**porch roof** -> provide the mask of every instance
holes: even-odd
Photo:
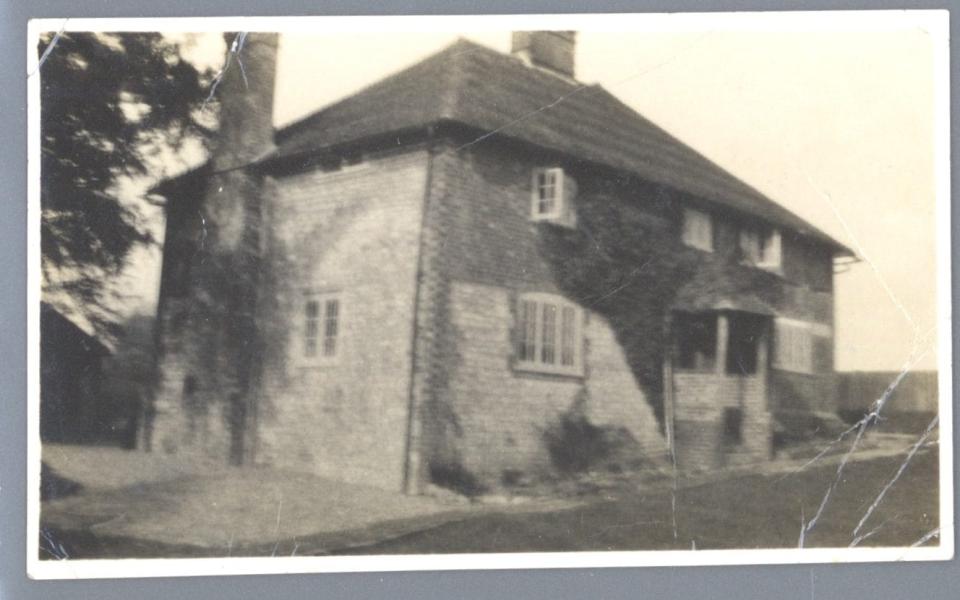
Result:
[[[716,265],[703,265],[685,285],[678,291],[672,306],[672,310],[693,313],[723,311],[735,311],[775,317],[777,312],[770,303],[764,299],[764,287],[768,288],[771,284],[755,278],[746,278]]]

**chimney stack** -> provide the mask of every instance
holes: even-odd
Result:
[[[204,217],[207,228],[205,247],[208,252],[232,255],[240,251],[245,229],[249,227],[252,219],[259,219],[262,190],[262,177],[244,168],[274,148],[272,114],[278,33],[228,33],[224,35],[228,49],[227,60],[215,92],[220,104],[220,125],[211,153],[211,162],[215,176],[211,179],[204,204]]]
[[[527,63],[566,78],[574,79],[575,51],[575,31],[520,31],[512,34],[512,54],[519,57]]]
[[[213,156],[217,170],[236,168],[253,161],[272,149],[274,130],[272,119],[278,39],[278,33],[225,33],[224,38],[228,49],[226,62],[216,93],[220,103],[220,127],[217,144]]]

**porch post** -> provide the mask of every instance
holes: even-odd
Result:
[[[768,331],[768,327],[764,326],[758,338],[757,349],[757,366],[756,371],[759,378],[765,379],[768,369],[769,344],[770,336]]]
[[[675,461],[675,441],[674,422],[675,414],[673,380],[673,363],[675,352],[675,343],[672,325],[672,314],[668,311],[664,318],[664,342],[663,383],[664,417],[664,428],[668,448]]]
[[[717,340],[715,372],[719,375],[724,375],[726,370],[727,356],[729,333],[729,322],[727,314],[723,312],[717,312]]]
[[[771,323],[766,323],[762,328],[757,343],[757,354],[756,359],[757,363],[756,370],[756,375],[759,383],[761,396],[763,398],[764,406],[769,411],[769,401],[767,392],[767,388],[769,361],[769,355],[770,351],[769,346],[772,338],[771,331]]]

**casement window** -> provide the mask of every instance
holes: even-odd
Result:
[[[531,219],[535,221],[549,221],[573,227],[575,218],[572,201],[576,193],[576,183],[560,168],[555,167],[534,170],[532,181],[531,212]]]
[[[707,213],[693,209],[687,208],[683,212],[682,239],[685,244],[691,247],[710,252],[714,251],[714,244],[713,221],[711,215]]]
[[[813,373],[815,364],[814,349],[818,346],[822,347],[825,340],[832,340],[832,329],[827,325],[782,318],[777,318],[774,323],[773,367],[777,369],[802,373]]]
[[[330,362],[338,356],[340,341],[340,333],[342,326],[341,302],[338,294],[310,294],[305,297],[303,304],[303,309],[302,359],[308,363]]]
[[[782,260],[781,244],[782,245],[780,230],[772,229],[765,231],[753,228],[746,228],[740,230],[739,239],[739,244],[742,258],[745,263],[762,268],[775,270],[780,268]]]
[[[583,312],[580,307],[558,296],[547,294],[532,293],[521,295],[517,304],[515,366],[523,370],[575,375],[582,375]]]

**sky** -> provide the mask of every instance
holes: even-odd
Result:
[[[836,361],[839,370],[900,370],[908,360],[914,368],[935,368],[936,282],[934,111],[934,44],[930,34],[919,27],[879,31],[845,31],[834,28],[818,31],[710,30],[618,32],[580,31],[577,40],[577,78],[586,84],[598,83],[635,109],[723,167],[853,249],[865,260],[836,275]],[[274,111],[274,124],[282,125],[310,113],[431,54],[461,36],[508,53],[511,35],[507,30],[472,33],[286,33],[281,36]],[[148,311],[155,307],[158,259],[155,253],[141,253],[134,288],[142,291],[139,308]],[[195,37],[184,53],[200,64],[217,64],[225,46],[217,33]]]

